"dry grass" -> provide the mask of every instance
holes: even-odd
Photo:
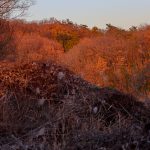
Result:
[[[53,63],[54,62],[42,63],[35,62],[29,64],[15,65],[11,67],[2,67],[0,71],[0,144],[0,148],[4,150],[64,150],[88,150],[121,149],[125,150],[130,149],[148,149],[150,146],[150,129],[149,125],[150,119],[150,114],[149,109],[145,107],[143,103],[139,102],[133,97],[129,95],[126,95],[116,90],[107,88],[100,88],[85,81],[66,69]]]

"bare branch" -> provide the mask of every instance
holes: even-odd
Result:
[[[3,17],[3,19],[5,18],[9,18],[13,16],[18,16],[23,15],[28,8],[33,4],[33,0],[0,0],[0,16],[1,20]]]

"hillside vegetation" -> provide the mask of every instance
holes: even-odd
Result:
[[[150,144],[150,70],[150,26],[136,27],[132,27],[128,30],[121,29],[108,24],[106,29],[102,30],[96,27],[90,29],[85,25],[78,25],[73,23],[69,20],[59,21],[53,18],[52,19],[39,22],[28,22],[21,20],[11,20],[1,19],[0,22],[0,149],[3,150],[112,150],[149,150]]]
[[[10,66],[6,68],[2,68],[0,71],[0,128],[0,149],[5,150],[75,150],[95,150],[99,149],[104,150],[108,149],[121,150],[127,150],[138,149],[149,150],[150,144],[150,133],[149,135],[150,127],[150,109],[148,104],[137,101],[137,99],[130,95],[124,94],[121,92],[108,88],[101,88],[91,84],[68,70],[52,62],[45,63],[32,63]]]
[[[98,85],[103,87],[108,86],[112,88],[116,88],[127,93],[131,93],[141,99],[147,99],[149,96],[150,86],[149,81],[150,59],[150,26],[146,25],[142,27],[132,27],[128,30],[124,30],[108,24],[106,29],[102,30],[96,27],[90,29],[85,25],[78,25],[73,23],[69,20],[59,21],[54,18],[50,18],[52,19],[39,22],[31,22],[31,23],[20,20],[12,21],[0,20],[0,45],[1,59],[16,62],[29,62],[45,60],[53,60],[59,64],[63,65],[90,82]]]

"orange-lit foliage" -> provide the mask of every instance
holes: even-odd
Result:
[[[20,61],[47,60],[51,59],[59,61],[67,66],[76,73],[82,75],[86,79],[91,82],[95,83],[101,86],[108,86],[117,88],[126,92],[129,92],[134,94],[138,94],[138,96],[149,95],[150,88],[149,79],[148,81],[149,74],[147,70],[150,70],[149,60],[150,52],[150,26],[146,26],[138,28],[136,27],[132,27],[128,30],[124,30],[114,26],[107,24],[106,30],[101,30],[96,27],[90,29],[85,25],[80,25],[74,24],[69,20],[59,21],[53,18],[52,19],[39,22],[33,22],[29,23],[21,20],[17,20],[9,22],[9,26],[13,29],[13,40],[11,40],[12,46],[8,46],[7,49],[15,49],[15,54],[12,50],[13,59]],[[4,32],[6,35],[11,32],[7,31],[9,32]],[[4,36],[8,39],[9,36]]]
[[[81,75],[86,79],[101,86],[110,86],[114,88],[117,88],[126,92],[130,92],[141,96],[145,95],[149,95],[150,88],[150,84],[148,79],[150,72],[148,74],[148,70],[150,70],[149,62],[150,50],[150,31],[148,27],[140,29],[136,31],[127,31],[119,29],[115,27],[111,27],[111,31],[107,29],[103,36],[96,38],[87,38],[80,41],[80,43],[68,52],[63,59],[66,65],[71,69]]]
[[[100,33],[100,31],[92,32],[91,31],[90,29],[86,28],[82,25],[73,24],[71,21],[67,20],[63,21],[59,21],[54,19],[52,19],[48,21],[43,21],[36,23],[37,22],[28,23],[24,21],[14,21],[13,24],[15,24],[16,29],[19,30],[23,31],[25,33],[34,33],[38,34],[43,37],[50,39],[55,40],[62,44],[64,51],[66,51],[68,50],[78,43],[80,39],[86,37],[99,36],[98,32]]]
[[[63,53],[63,49],[60,44],[55,41],[51,40],[49,40],[46,38],[39,36],[41,35],[35,34],[23,34],[19,33],[15,35],[16,45],[16,52],[15,57],[16,55],[16,60],[21,61],[30,61],[47,60],[55,60]]]
[[[1,19],[0,20],[0,57],[4,57],[3,56],[7,48],[8,44],[10,44],[10,41],[12,37],[12,28],[10,26],[8,21]]]

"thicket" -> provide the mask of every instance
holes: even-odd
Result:
[[[0,44],[1,58],[16,61],[31,61],[50,60],[54,60],[68,67],[76,73],[80,75],[87,80],[100,86],[108,86],[113,88],[117,88],[125,92],[131,93],[140,97],[149,97],[150,86],[149,81],[149,74],[150,66],[149,62],[150,48],[150,26],[132,27],[128,30],[124,30],[107,23],[107,27],[104,31],[94,26],[91,30],[85,25],[78,25],[73,23],[69,20],[59,21],[54,18],[50,18],[52,19],[38,22],[28,22],[21,20],[8,21],[1,19],[0,24]]]

